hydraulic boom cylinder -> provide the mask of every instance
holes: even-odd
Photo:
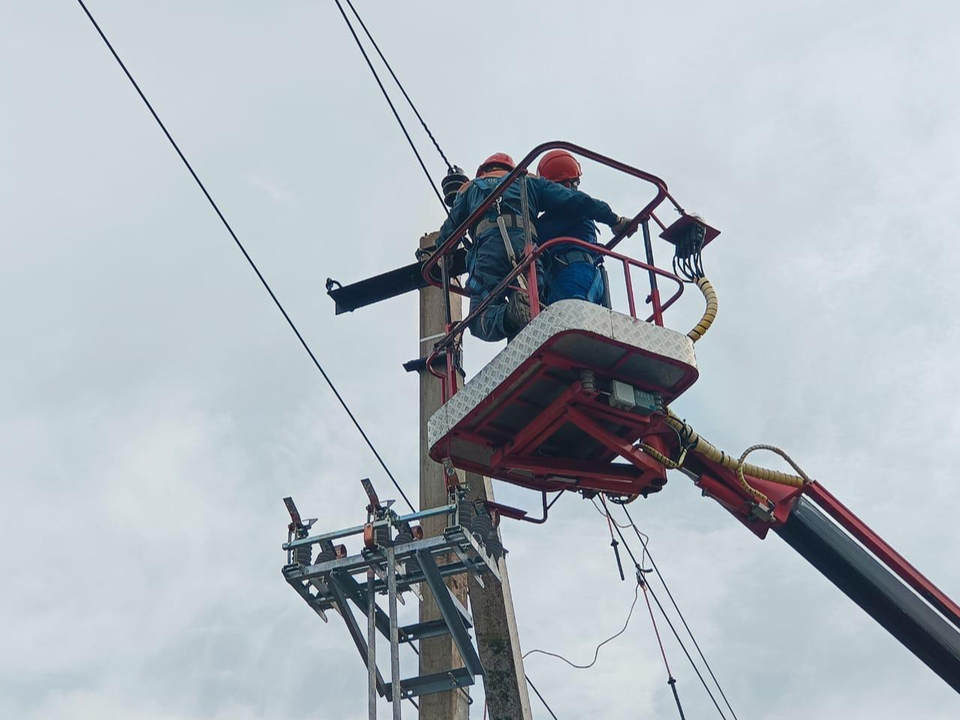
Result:
[[[799,497],[793,507],[786,523],[774,529],[785,541],[952,687],[960,693],[960,633],[888,569],[865,550],[815,505],[804,497]]]

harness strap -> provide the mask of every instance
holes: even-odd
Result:
[[[503,219],[505,226],[509,228],[523,228],[522,216],[511,213],[505,213],[499,216]],[[473,235],[478,236],[484,232],[499,226],[499,222],[483,218],[476,224]],[[531,228],[535,238],[536,236],[535,229]]]
[[[517,267],[517,260],[515,250],[506,228],[506,224],[503,215],[498,215],[497,220],[497,225],[504,243],[507,256],[514,268]],[[522,273],[516,278],[522,290],[526,290],[526,280]]]
[[[568,266],[573,263],[582,262],[597,265],[601,258],[593,254],[578,248],[572,248],[574,249],[562,250],[552,254],[551,259],[565,266]]]

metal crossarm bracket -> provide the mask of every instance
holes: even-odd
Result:
[[[355,553],[310,564],[298,554],[281,569],[284,578],[305,602],[326,622],[328,611],[333,610],[342,617],[364,663],[368,668],[372,692],[396,704],[418,696],[471,686],[484,673],[480,658],[470,633],[473,623],[470,614],[446,586],[444,579],[469,573],[479,582],[500,582],[496,557],[480,540],[457,525],[456,503],[436,509],[398,517],[392,511],[389,519],[372,521],[376,546],[367,546]],[[449,634],[463,661],[463,667],[401,679],[399,673],[399,647]],[[436,601],[441,617],[435,620],[400,626],[397,619],[397,603],[404,592],[416,592],[421,583],[426,585]],[[411,538],[410,524],[422,518],[446,513],[450,524],[442,535],[399,542],[394,533],[398,527],[406,528],[404,538]],[[322,542],[364,535],[364,524],[338,531],[304,536],[283,543],[288,553]],[[385,682],[376,663],[377,636],[386,638],[390,646],[390,682]],[[389,508],[389,501],[380,502],[369,482],[364,482],[371,508]],[[377,598],[386,596],[388,610],[381,608]],[[357,611],[367,622],[358,621]]]

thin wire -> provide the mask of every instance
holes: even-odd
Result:
[[[681,720],[685,720],[685,717],[676,686],[677,682],[673,675],[669,665],[663,644],[649,598],[648,588],[648,584],[640,573],[638,573],[638,581],[642,584],[645,600],[659,647],[665,666],[668,677],[667,683],[671,690],[675,700]]]
[[[598,506],[594,497],[591,497],[590,500],[593,505],[599,514],[607,518],[609,522],[612,522],[622,529],[630,529],[630,524],[619,525],[615,519]]]
[[[725,720],[725,716],[703,676],[690,654],[687,650],[684,643],[664,609],[652,587],[647,584],[650,593],[684,653],[698,677],[702,685],[721,716]],[[614,523],[617,532],[620,536],[621,540],[631,559],[634,563],[637,571],[642,573],[643,571],[627,541],[618,525]]]
[[[430,185],[445,211],[449,214],[449,211],[423,160],[382,82],[345,11],[340,0],[334,0],[346,24],[392,112],[417,159]]]
[[[657,624],[650,603],[646,585],[644,591],[645,600],[652,623],[655,634],[667,672],[669,679],[673,677],[671,672]]]
[[[448,170],[452,170],[452,166],[442,149],[398,78],[351,1],[352,0],[345,0],[360,24],[364,32],[368,38],[385,66],[411,108],[445,164]]]
[[[725,720],[725,716],[704,678],[686,648],[673,624],[664,609],[656,594],[648,583],[648,588],[658,607],[684,653],[697,675],[721,717]]]
[[[527,675],[525,673],[525,678],[528,683],[549,713],[554,720],[559,720],[555,714],[545,700],[539,691]]]
[[[588,669],[594,666],[597,662],[600,649],[604,646],[623,634],[627,630],[636,605],[638,600],[640,587],[639,582],[635,589],[635,594],[627,616],[623,626],[618,632],[598,644],[595,650],[593,659],[588,665],[581,665],[574,663],[563,656],[559,654],[546,651],[539,649],[533,649],[523,654],[522,659],[526,659],[530,654],[540,654],[556,658],[564,662],[575,669]]]
[[[737,720],[737,716],[723,690],[686,620],[671,592],[663,576],[648,549],[649,537],[640,531],[626,507],[622,507],[630,524],[636,533],[644,549],[644,554],[649,560],[660,582],[663,586],[684,627],[694,644],[699,655],[721,695],[733,718]]]
[[[174,149],[213,209],[228,232],[293,332],[357,429],[387,475],[411,510],[416,510],[400,486],[398,482],[321,365],[306,341],[221,211],[218,206],[157,113],[89,10],[83,0],[76,0],[83,10],[112,54]]]

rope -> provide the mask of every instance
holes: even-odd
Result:
[[[401,129],[409,145],[413,151],[429,183],[445,212],[449,212],[444,202],[443,197],[433,180],[419,152],[381,80],[345,11],[340,0],[334,0],[364,59]]]
[[[411,99],[387,60],[351,1],[352,0],[346,0],[348,5],[360,24],[364,32],[370,41],[377,53],[414,113],[449,171],[454,168],[447,158],[445,154]]]
[[[750,447],[745,450],[737,461],[737,473],[741,486],[759,500],[765,504],[770,501],[765,495],[751,486],[746,480],[744,476],[745,459],[751,453],[757,450],[767,450],[776,453],[789,463],[803,480],[802,484],[813,482],[799,465],[783,450],[775,446],[766,444],[758,444]]]
[[[320,373],[389,478],[411,510],[415,509],[390,470],[325,371],[295,324],[223,214],[207,189],[130,72],[83,1],[76,0],[127,77],[194,180],[250,266],[317,369]]]

